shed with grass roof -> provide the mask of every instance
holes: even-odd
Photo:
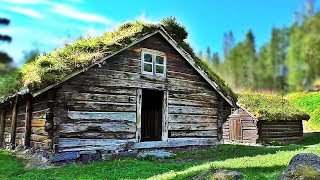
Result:
[[[223,125],[223,137],[225,142],[246,143],[254,144],[258,143],[267,144],[284,144],[299,141],[303,136],[303,127],[302,120],[309,120],[309,115],[295,107],[280,95],[261,93],[251,93],[247,92],[241,94],[237,103],[238,108],[229,116],[227,121]]]
[[[192,50],[184,40],[178,37],[174,31],[182,27],[173,20],[169,19],[161,25],[148,24],[141,22],[136,22],[124,24],[114,31],[97,38],[86,38],[51,53],[40,56],[34,61],[22,66],[18,86],[11,89],[0,89],[4,98],[1,104],[1,117],[0,142],[5,146],[13,148],[20,146],[37,149],[44,149],[56,154],[64,154],[70,158],[77,158],[94,153],[117,153],[140,149],[167,148],[193,146],[216,146],[222,138],[222,124],[227,118],[236,101],[236,96],[228,86],[205,64],[193,54]],[[19,89],[18,93],[9,94]]]

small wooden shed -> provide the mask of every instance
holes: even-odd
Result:
[[[69,153],[67,157],[78,158],[88,154],[103,152],[122,152],[142,149],[183,147],[190,146],[214,146],[220,143],[222,136],[222,124],[227,118],[236,100],[231,96],[233,92],[228,88],[224,82],[209,69],[198,59],[191,55],[176,42],[162,26],[146,24],[139,22],[124,24],[113,32],[95,39],[84,39],[74,45],[69,45],[62,50],[58,50],[24,66],[29,69],[23,75],[24,83],[33,86],[4,100],[1,104],[1,118],[0,141],[4,146],[16,147],[20,145],[28,148],[45,149],[56,154]],[[47,73],[38,75],[38,71]],[[39,76],[40,81],[34,78]],[[34,67],[39,69],[31,71]]]
[[[245,143],[254,144],[259,143],[266,144],[275,143],[284,144],[294,142],[300,140],[303,136],[303,127],[302,120],[309,120],[309,115],[297,109],[281,96],[273,94],[249,93],[242,93],[237,104],[238,108],[231,114],[223,125],[223,137],[225,142]]]

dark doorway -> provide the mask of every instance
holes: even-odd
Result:
[[[162,131],[162,115],[163,95],[163,91],[147,90],[143,89],[142,92],[142,99],[141,120],[141,141],[161,141]]]

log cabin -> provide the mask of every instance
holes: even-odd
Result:
[[[4,99],[1,104],[1,117],[0,140],[1,144],[12,149],[18,146],[50,151],[57,161],[80,158],[86,154],[124,152],[133,150],[198,146],[217,146],[222,138],[222,124],[227,118],[236,102],[236,98],[226,84],[197,58],[183,48],[171,36],[162,25],[151,25],[139,22],[125,24],[116,30],[101,37],[84,39],[72,45],[68,45],[63,49],[38,57],[35,61],[25,65],[22,70],[22,90]]]
[[[241,94],[237,103],[237,107],[234,111],[223,124],[223,138],[226,143],[265,144],[286,144],[295,142],[301,140],[303,137],[303,120],[309,120],[309,115],[296,108],[281,96],[273,94],[253,93],[246,92]]]

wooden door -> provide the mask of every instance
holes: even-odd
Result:
[[[242,128],[241,128],[242,126],[241,119],[232,119],[229,121],[230,125],[230,140],[233,141],[238,141],[242,139]]]

